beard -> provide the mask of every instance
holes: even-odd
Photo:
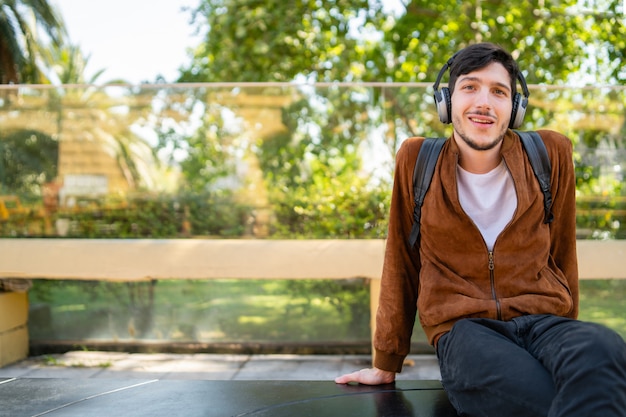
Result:
[[[478,151],[485,151],[493,149],[501,143],[504,137],[504,133],[501,134],[492,141],[487,143],[483,143],[479,144],[466,134],[462,132],[457,131],[462,140],[471,148]]]
[[[462,140],[471,148],[478,151],[485,151],[493,149],[499,145],[502,142],[507,130],[507,126],[503,126],[496,138],[489,142],[483,143],[479,143],[468,135],[462,128],[457,128],[457,126],[462,126],[462,122],[457,118],[453,117],[453,124],[455,131]]]

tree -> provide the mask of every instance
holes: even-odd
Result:
[[[16,132],[0,133],[0,193],[9,190],[13,193],[32,195],[39,193],[39,187],[45,183],[51,181],[56,177],[58,170],[57,164],[58,156],[58,142],[53,138],[39,131],[29,130],[21,130]]]
[[[17,83],[41,83],[47,80],[46,70],[38,60],[45,46],[38,36],[37,29],[41,28],[53,43],[58,46],[62,44],[66,36],[66,31],[62,20],[51,5],[46,0],[5,0],[0,3],[0,84]]]
[[[63,136],[63,140],[68,141],[76,140],[77,135],[83,138],[89,138],[98,144],[102,151],[114,155],[119,169],[130,189],[135,189],[152,186],[159,181],[156,176],[157,160],[151,147],[147,145],[146,141],[133,132],[132,125],[144,121],[147,117],[154,94],[154,90],[135,89],[134,91],[125,91],[123,97],[115,97],[105,88],[90,88],[49,90],[50,107],[56,110],[58,115],[58,130]],[[98,81],[99,77],[104,73],[104,69],[99,70],[89,80],[85,79],[85,69],[89,62],[89,57],[84,55],[78,46],[70,44],[59,47],[53,45],[47,49],[45,57],[53,64],[51,74],[62,84],[92,84]],[[125,107],[127,112],[114,111]],[[87,121],[86,125],[76,127],[77,122],[81,124]]]
[[[84,71],[89,58],[84,56],[79,48],[67,42],[67,35],[62,19],[48,2],[40,0],[10,1],[0,2],[0,83],[39,83],[72,84],[94,83],[103,71],[99,71],[89,80],[84,79]],[[149,161],[155,161],[149,147],[131,131],[132,117],[139,119],[149,111],[151,95],[142,90],[134,92],[135,103],[121,102],[107,95],[104,90],[90,88],[85,90],[65,89],[53,89],[21,95],[22,100],[37,100],[34,95],[43,95],[48,101],[48,108],[58,115],[56,128],[45,127],[39,134],[48,134],[56,143],[58,132],[71,136],[71,129],[63,133],[63,122],[68,126],[68,118],[63,116],[63,108],[71,108],[75,117],[90,119],[89,127],[81,131],[82,136],[89,137],[114,155],[126,182],[134,189],[155,180],[148,177],[153,173]],[[129,107],[129,115],[125,117],[108,111],[109,108],[119,107],[121,103]],[[21,156],[22,151],[28,154],[27,146],[16,142],[11,145],[15,156]],[[13,110],[11,100],[6,100],[1,103],[6,110]],[[25,131],[26,137],[32,137],[32,132]],[[39,36],[38,29],[43,29],[44,36]]]
[[[476,0],[469,2],[432,2],[417,0],[398,3],[396,8],[385,7],[391,2],[329,0],[284,2],[276,0],[264,1],[204,0],[192,14],[198,30],[207,34],[182,72],[179,81],[296,81],[292,89],[299,98],[282,108],[285,132],[268,137],[256,137],[256,151],[272,196],[303,194],[313,197],[326,194],[319,191],[319,179],[328,180],[335,174],[360,176],[362,157],[358,144],[375,135],[387,144],[387,160],[393,157],[400,142],[410,135],[443,135],[444,128],[435,117],[432,97],[423,90],[404,88],[343,89],[337,92],[333,87],[299,88],[298,82],[376,81],[433,82],[440,69],[457,50],[471,43],[489,41],[503,45],[516,57],[529,83],[565,84],[573,81],[587,83],[624,84],[626,77],[621,64],[626,56],[625,22],[620,18],[620,0],[593,1],[565,0],[523,1],[515,4],[494,0]],[[534,128],[531,120],[549,120],[557,95],[548,96],[533,96],[533,117],[527,118],[527,128]],[[344,195],[351,191],[334,189],[333,195]],[[574,142],[583,136],[573,131]],[[321,202],[312,202],[311,207],[322,207]]]
[[[250,151],[254,153],[262,170],[267,190],[259,194],[266,194],[274,208],[274,233],[285,235],[296,232],[300,235],[327,235],[380,236],[380,201],[386,199],[368,178],[362,178],[359,145],[367,135],[369,125],[354,116],[366,114],[369,103],[364,95],[354,95],[343,89],[329,88],[316,91],[302,100],[297,100],[283,109],[283,129],[266,136],[259,134],[252,137]],[[364,0],[354,1],[340,0],[287,2],[275,0],[260,2],[214,1],[204,1],[195,12],[195,21],[204,20],[210,29],[205,41],[198,48],[193,61],[181,74],[180,81],[287,81],[298,79],[329,82],[359,80],[357,62],[364,62],[370,43],[369,37],[385,17],[381,2]],[[356,213],[348,219],[328,217],[339,208]],[[323,216],[333,221],[322,230],[313,230]],[[205,155],[205,163],[195,164],[201,166],[220,160],[215,152],[213,156]],[[315,125],[325,127],[315,133],[307,128]],[[355,194],[366,196],[375,194],[377,198],[354,198]],[[253,91],[259,94],[268,94],[268,91]],[[240,106],[245,106],[243,93]],[[211,102],[205,96],[201,102]]]
[[[585,80],[587,84],[618,84],[626,82],[626,77],[620,65],[626,56],[626,26],[619,12],[620,0],[605,1],[551,0],[534,1],[526,0],[513,4],[509,2],[478,0],[458,4],[441,2],[437,4],[422,0],[413,0],[406,7],[406,12],[399,17],[391,30],[385,32],[385,40],[397,64],[391,74],[395,80],[409,81],[433,79],[438,70],[454,52],[470,43],[482,41],[490,41],[500,44],[510,51],[518,61],[529,83],[565,84],[571,81],[571,75],[581,71],[587,72],[592,66],[595,74]]]
[[[356,69],[351,65],[363,61],[365,40],[361,38],[363,31],[372,32],[383,22],[382,2],[378,0],[297,0],[293,1],[275,0],[258,1],[214,0],[204,0],[193,13],[193,20],[201,32],[206,32],[205,40],[196,49],[192,62],[181,73],[180,81],[201,81],[205,82],[224,81],[291,81],[302,75],[312,81],[339,81],[355,79]]]
[[[204,0],[192,14],[198,31],[206,33],[205,39],[197,48],[191,63],[181,72],[180,81],[291,81],[303,76],[312,81],[432,81],[440,68],[453,53],[467,44],[482,41],[495,41],[511,51],[527,74],[529,83],[567,83],[570,75],[579,70],[596,72],[588,83],[625,83],[626,77],[621,64],[626,56],[626,31],[621,0],[564,0],[521,1],[515,4],[494,0],[475,0],[471,2],[432,2],[424,0],[398,1],[395,9],[385,8],[382,1],[352,1],[338,0],[285,2],[277,0],[243,2],[230,0]]]

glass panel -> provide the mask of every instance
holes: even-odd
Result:
[[[29,295],[30,301],[29,333],[34,343],[46,340],[111,342],[203,343],[210,348],[217,349],[228,345],[248,347],[263,344],[280,349],[315,349],[319,351],[349,351],[361,353],[369,349],[370,332],[369,287],[365,279],[343,280],[214,280],[206,281],[184,280],[162,281],[150,283],[119,283],[72,281],[36,281]],[[580,319],[603,324],[615,330],[626,339],[626,318],[623,313],[623,301],[626,297],[626,280],[585,280],[580,283],[581,288]],[[413,338],[413,353],[431,351],[420,325],[416,323]]]
[[[347,349],[359,354],[370,349],[369,288],[365,279],[342,280],[177,280],[146,283],[125,283],[70,281],[36,281],[30,295],[31,310],[29,320],[30,339],[35,343],[53,340],[120,343],[127,342],[180,343],[204,343],[210,349],[248,347],[264,344],[280,351],[309,348],[318,352]]]
[[[0,237],[42,237],[240,237],[379,238],[385,236],[394,157],[401,142],[411,135],[448,136],[451,129],[438,121],[429,84],[362,84],[228,83],[125,86],[2,86],[0,94]],[[626,95],[624,87],[566,88],[531,86],[530,106],[523,129],[548,128],[564,132],[574,143],[578,186],[578,237],[596,239],[625,237],[626,196],[623,185],[626,160],[624,132]]]

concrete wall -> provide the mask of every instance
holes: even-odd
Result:
[[[28,355],[28,330],[27,326],[28,316],[28,302],[26,293],[8,292],[0,292],[0,367],[20,360],[24,358]]]

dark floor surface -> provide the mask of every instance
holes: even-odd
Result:
[[[456,417],[438,381],[399,381],[394,384],[373,387],[360,385],[338,385],[331,381],[240,381],[160,380],[74,379],[19,378],[0,380],[0,416],[7,417],[107,417],[111,416],[138,417],[214,417],[240,416],[271,417],[337,416],[342,417],[385,416]]]
[[[440,376],[436,358],[432,355],[413,355],[409,357],[395,384],[373,387],[358,385],[337,385],[332,380],[338,375],[371,366],[371,357],[355,355],[275,355],[147,354],[77,351],[68,353],[34,357],[0,368],[0,417],[178,417],[227,417],[231,416],[274,417],[334,416],[343,417],[413,416],[428,417],[456,417],[439,382]]]

